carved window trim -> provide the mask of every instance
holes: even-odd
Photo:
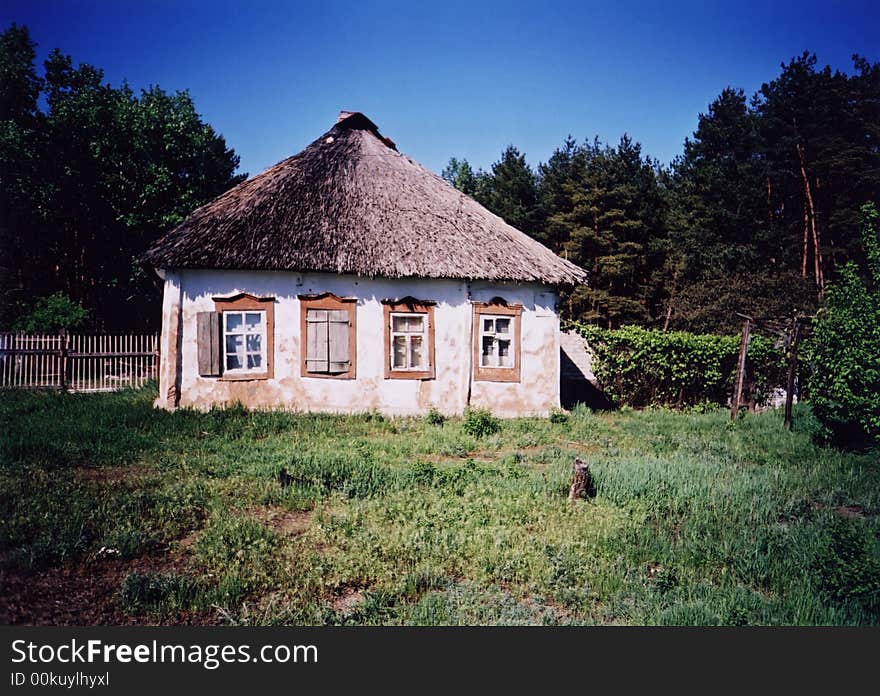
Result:
[[[301,376],[310,378],[327,379],[356,379],[357,363],[357,335],[356,326],[357,314],[356,310],[357,298],[341,297],[329,292],[314,294],[304,294],[298,295],[300,306],[300,355]],[[308,350],[308,325],[307,316],[309,310],[326,310],[347,311],[349,318],[348,342],[349,370],[336,373],[310,371],[307,364]]]
[[[401,299],[388,299],[382,300],[383,307],[384,361],[384,379],[425,380],[434,379],[436,374],[434,306],[437,302],[420,300],[409,296]],[[427,325],[425,333],[427,345],[423,350],[427,360],[426,370],[403,369],[394,369],[392,365],[391,343],[392,329],[392,315],[411,314],[424,316]]]
[[[495,297],[489,302],[473,302],[473,332],[472,336],[473,362],[473,380],[478,381],[507,382],[521,382],[521,326],[522,304],[508,304],[503,298]],[[513,326],[511,347],[514,352],[514,363],[512,367],[485,367],[481,365],[481,324],[482,318],[487,315],[492,316],[511,317]]]
[[[239,381],[266,380],[274,377],[274,313],[275,297],[259,297],[245,293],[239,293],[230,297],[213,297],[216,312],[220,313],[221,349],[221,373],[219,379],[225,381]],[[246,371],[227,373],[225,363],[225,317],[222,316],[224,312],[244,312],[247,311],[257,311],[265,313],[265,371]]]

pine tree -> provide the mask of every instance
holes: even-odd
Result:
[[[541,227],[540,210],[538,202],[538,185],[535,173],[527,162],[524,155],[511,145],[502,154],[501,159],[493,164],[490,173],[479,182],[475,197],[490,210],[521,231],[532,236],[537,236]]]
[[[480,178],[485,176],[482,171],[475,173],[467,159],[458,160],[456,157],[451,157],[446,167],[442,170],[441,177],[455,188],[469,196],[474,197],[477,192]]]
[[[567,209],[551,217],[556,225],[570,230],[564,249],[570,260],[591,271],[591,285],[575,288],[569,299],[570,313],[574,317],[615,327],[625,323],[646,323],[651,320],[653,309],[653,274],[660,260],[654,240],[663,233],[664,202],[662,192],[658,184],[656,163],[642,157],[640,145],[624,135],[616,147],[603,147],[597,142],[583,145],[578,156],[583,158],[583,167],[579,164],[571,169],[579,175],[569,180]]]

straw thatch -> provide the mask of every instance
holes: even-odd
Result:
[[[234,188],[193,212],[186,220],[159,240],[143,257],[143,262],[157,268],[181,268],[314,271],[389,277],[416,277],[534,281],[550,284],[573,284],[586,282],[586,273],[502,220],[428,170],[396,150],[393,142],[381,136],[374,124],[362,114],[343,112],[334,127],[299,153]]]

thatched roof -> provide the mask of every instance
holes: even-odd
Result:
[[[369,276],[539,281],[549,284],[574,284],[586,282],[586,273],[502,220],[416,162],[397,151],[393,142],[380,134],[376,125],[362,114],[343,112],[333,127],[304,150],[235,187],[193,212],[186,220],[155,243],[141,260],[152,267],[170,269],[183,268],[318,271]]]

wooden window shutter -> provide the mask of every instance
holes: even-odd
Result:
[[[329,336],[329,372],[346,372],[350,367],[349,344],[349,310],[328,310]]]
[[[221,342],[221,312],[198,312],[197,317],[197,336],[198,358],[198,368],[200,376],[220,376],[222,359]]]
[[[328,292],[317,294],[299,295],[301,311],[300,316],[301,346],[301,376],[335,379],[355,379],[357,354],[357,348],[355,343],[356,311],[356,300],[352,298],[342,298]]]
[[[307,336],[306,369],[311,372],[327,372],[329,368],[329,343],[328,310],[308,309],[306,318]]]

